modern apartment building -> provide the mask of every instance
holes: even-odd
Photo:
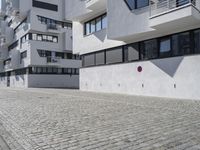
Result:
[[[86,91],[121,93],[148,96],[168,97],[179,98],[200,99],[200,35],[200,0],[68,0],[66,7],[66,19],[73,20],[73,47],[74,53],[82,55],[82,62],[83,66],[80,70],[80,89]]]
[[[1,16],[2,20],[1,19],[0,52],[0,86],[23,87],[60,87],[79,88],[79,69],[81,65],[81,61],[79,55],[72,55],[72,23],[65,19],[66,4],[64,0],[2,0]]]

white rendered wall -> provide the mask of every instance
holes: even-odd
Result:
[[[10,76],[10,87],[24,87],[24,88],[28,87],[28,75],[17,75],[15,76]]]
[[[163,59],[148,61],[138,62],[123,64],[112,65],[86,68],[82,68],[80,71],[80,89],[84,91],[106,92],[117,93],[129,94],[134,95],[153,96],[160,97],[167,97],[187,99],[196,99],[200,100],[200,91],[199,93],[200,85],[200,77],[199,79],[200,71],[200,67],[199,62],[200,56],[198,55],[196,56],[178,57]],[[144,69],[141,73],[137,71],[138,66],[140,66]]]
[[[73,22],[73,51],[74,53],[78,53],[83,54],[92,52],[117,46],[125,44],[124,43],[124,42],[113,40],[109,40],[107,37],[107,30],[105,29],[102,30],[94,33],[90,35],[86,36],[84,34],[84,23],[77,22]]]
[[[67,75],[29,75],[28,78],[28,87],[57,87],[74,88],[79,88],[79,76],[77,75],[71,75],[73,76]]]

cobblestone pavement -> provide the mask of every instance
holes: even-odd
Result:
[[[83,92],[74,90],[54,89],[12,89],[0,88],[0,149],[5,150],[9,149],[14,150],[91,150],[95,149],[100,150],[185,150],[200,150],[200,101],[180,100],[129,96],[125,95],[102,94]]]

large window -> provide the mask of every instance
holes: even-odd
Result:
[[[48,18],[41,16],[38,15],[38,17],[37,15],[38,19],[40,22],[42,24],[51,25],[47,27],[56,27],[54,28],[58,27],[65,28],[70,28],[71,30],[72,26],[72,23],[64,22],[56,20],[49,18]]]
[[[127,62],[132,61],[139,60],[139,44],[137,43],[133,43],[135,44],[129,44],[131,45],[124,46],[124,61]]]
[[[100,16],[85,23],[84,26],[84,31],[85,29],[84,33],[85,35],[89,35],[90,34],[101,30],[105,28],[107,28],[107,16],[108,15],[104,14]]]
[[[130,10],[138,9],[141,8],[145,7],[149,5],[149,0],[125,0],[126,3]]]
[[[85,66],[94,66],[95,64],[95,54],[88,54],[90,55],[86,55],[82,58],[84,59],[83,64]]]
[[[171,38],[169,37],[164,37],[166,38],[161,38],[159,42],[159,51],[160,57],[164,57],[171,56]]]
[[[122,54],[122,47],[117,47],[119,48],[116,48],[106,51],[106,63],[109,64],[122,62],[123,59]]]
[[[191,47],[191,40],[192,42],[190,32],[183,32],[185,33],[176,34],[172,36],[172,44],[173,54],[174,56],[178,56],[186,54],[190,54],[192,50]]]
[[[150,59],[157,58],[158,56],[157,40],[158,39],[154,39],[152,40],[145,41],[141,43],[141,55],[142,59]]]
[[[105,52],[104,51],[96,53],[96,65],[101,65],[105,64]]]
[[[32,0],[32,4],[34,8],[35,7],[45,9],[54,11],[58,11],[58,6],[53,4],[43,2],[35,0]]]
[[[194,32],[194,52],[196,53],[200,53],[200,30],[198,30]]]

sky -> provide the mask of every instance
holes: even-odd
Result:
[[[1,0],[0,1],[0,10],[1,8]]]

